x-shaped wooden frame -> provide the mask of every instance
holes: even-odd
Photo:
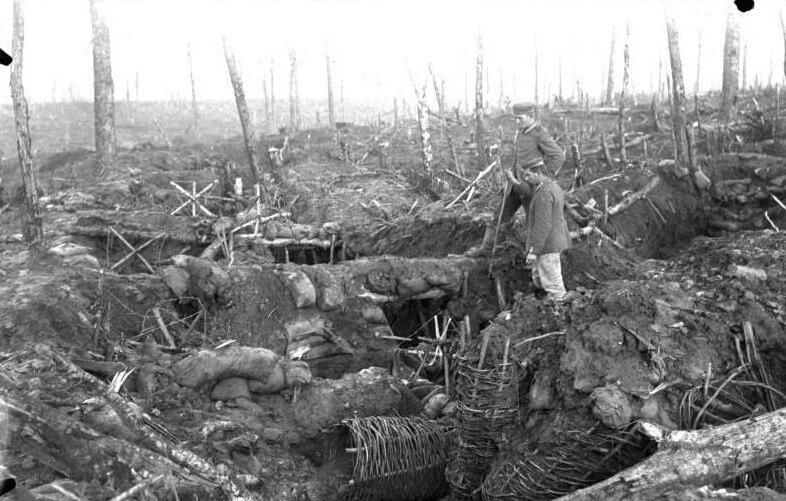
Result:
[[[177,191],[188,198],[188,200],[175,209],[169,214],[174,215],[190,204],[192,209],[192,216],[197,216],[197,209],[210,217],[215,217],[217,216],[200,203],[198,199],[209,191],[217,183],[214,179],[210,184],[200,191],[196,193],[196,182],[192,182],[192,189],[191,193],[173,181],[169,182],[175,189]]]
[[[133,247],[123,236],[112,227],[110,225],[109,229],[119,240],[131,250],[131,252],[115,264],[110,267],[114,270],[135,256],[142,261],[143,264],[149,269],[152,274],[155,274],[156,272],[149,262],[148,262],[139,252],[165,235],[162,233],[157,235],[137,248]]]

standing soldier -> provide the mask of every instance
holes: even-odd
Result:
[[[495,214],[492,224],[487,225],[482,244],[467,251],[466,255],[476,257],[488,254],[496,243],[497,224],[508,227],[514,213],[522,206],[526,207],[527,229],[527,264],[532,265],[533,282],[536,287],[545,289],[551,299],[561,300],[566,294],[561,275],[560,252],[570,247],[570,239],[563,212],[564,194],[560,187],[543,172],[555,172],[564,162],[564,153],[547,131],[535,122],[534,116],[535,106],[527,103],[513,104],[513,113],[517,122],[517,130],[514,142],[514,157],[513,168],[505,171],[508,181],[503,199]]]

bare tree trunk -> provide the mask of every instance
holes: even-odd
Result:
[[[742,80],[740,89],[743,93],[748,86],[747,83],[748,54],[748,46],[747,42],[743,44],[742,59]],[[770,83],[771,81],[771,71],[770,73]]]
[[[485,130],[483,122],[483,51],[482,38],[478,35],[478,41],[476,67],[475,111],[475,125],[476,145],[480,164],[479,167],[482,170],[488,165],[489,161],[486,154],[485,141]]]
[[[114,107],[114,88],[111,69],[110,44],[110,38],[109,31],[102,14],[103,0],[90,0],[93,41],[92,39],[94,79],[94,109],[96,153],[96,172],[100,176],[113,167],[116,153],[116,147]]]
[[[31,244],[39,243],[43,238],[43,228],[37,189],[38,189],[36,170],[33,164],[31,149],[31,139],[29,131],[29,113],[28,106],[24,93],[22,77],[24,37],[24,17],[22,0],[14,0],[13,9],[12,64],[10,82],[15,121],[17,149],[25,197],[25,203],[21,211],[22,221],[22,231],[25,241]]]
[[[558,86],[559,100],[561,104],[563,101],[563,80],[562,65],[561,54],[558,58],[558,68],[559,76]]]
[[[223,39],[223,47],[239,117],[241,123],[251,176],[252,183],[255,185],[259,184],[259,178],[257,156],[255,144],[255,135],[253,125],[250,119],[241,77],[238,70],[235,58],[225,39]],[[262,190],[266,190],[266,186],[261,186]]]
[[[271,59],[270,64],[270,70],[269,72],[270,76],[269,81],[270,103],[270,129],[272,134],[274,134],[278,131],[276,109],[274,85],[274,59]]]
[[[500,109],[504,109],[504,87],[503,70],[500,66],[499,71],[499,96],[498,105]]]
[[[607,80],[606,93],[605,104],[609,104],[612,103],[613,92],[614,82],[613,75],[614,77],[614,63],[615,43],[616,41],[614,32],[612,32],[612,36],[609,57]]]
[[[135,102],[139,103],[139,74],[137,71],[135,74]]]
[[[468,105],[469,96],[468,89],[468,72],[465,66],[464,77],[464,114],[468,114],[469,110]]]
[[[331,128],[335,128],[336,123],[335,112],[332,75],[331,66],[331,60],[329,55],[326,55],[327,84],[328,86],[328,112],[329,124]]]
[[[679,34],[676,27],[676,21],[668,11],[666,14],[666,23],[671,67],[672,95],[672,121],[675,144],[676,161],[678,165],[686,165],[686,148],[685,125],[686,121],[685,114],[685,101],[684,84],[679,46]]]
[[[395,96],[393,101],[394,113],[394,130],[398,130],[399,126],[398,100]]]
[[[627,165],[627,155],[624,134],[625,107],[624,102],[627,88],[629,81],[629,43],[630,33],[629,26],[626,24],[626,34],[624,47],[623,78],[619,101],[619,117],[618,124],[619,142],[622,165]]]
[[[271,108],[267,80],[263,77],[262,83],[263,91],[264,106],[265,122],[267,134],[274,134],[275,130],[271,115]]]
[[[534,43],[534,50],[535,54],[534,63],[534,69],[535,87],[534,91],[535,109],[535,119],[537,120],[539,117],[539,88],[538,53],[537,38],[535,38]]]
[[[429,178],[433,180],[433,156],[429,130],[429,122],[426,98],[426,85],[424,85],[421,92],[417,96],[417,109],[419,130],[420,132],[422,158],[424,169]]]
[[[721,99],[721,115],[724,120],[729,120],[733,118],[738,88],[739,78],[739,28],[738,19],[732,8],[728,8],[723,63],[723,81]]]
[[[298,110],[299,106],[298,101],[297,76],[297,63],[295,51],[293,49],[290,53],[290,79],[289,98],[290,102],[289,105],[290,111],[289,124],[290,132],[296,132],[299,128],[299,114]]]
[[[784,56],[783,69],[784,75],[786,78],[786,24],[784,23],[782,10],[779,13],[779,18],[782,31],[782,34],[784,42]]]
[[[697,62],[696,79],[694,87],[694,94],[698,95],[700,91],[701,66],[702,48],[702,39],[703,31],[700,27],[698,38]]]
[[[195,90],[195,83],[193,71],[193,66],[191,48],[190,43],[187,49],[189,69],[191,88],[192,105],[193,117],[193,128],[195,135],[198,131],[199,127],[199,113]]]
[[[344,80],[345,79],[341,78],[340,83],[340,107],[341,117],[342,121],[345,121],[345,112],[344,89]],[[355,118],[357,118],[357,112],[355,112]]]
[[[432,79],[434,91],[438,105],[438,109],[440,118],[440,139],[444,140],[445,135],[446,121],[445,111],[443,97],[441,92],[439,86],[438,82],[433,72],[431,64],[429,62],[428,67],[430,75]],[[424,99],[423,105],[426,105],[425,98]]]

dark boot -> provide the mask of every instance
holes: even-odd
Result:
[[[482,257],[490,254],[494,244],[495,228],[496,227],[487,225],[482,242],[479,246],[475,246],[466,251],[464,255],[468,257]]]

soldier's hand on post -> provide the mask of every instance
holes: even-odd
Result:
[[[508,180],[510,182],[515,185],[520,183],[519,182],[516,178],[512,170],[506,170],[505,173]]]

